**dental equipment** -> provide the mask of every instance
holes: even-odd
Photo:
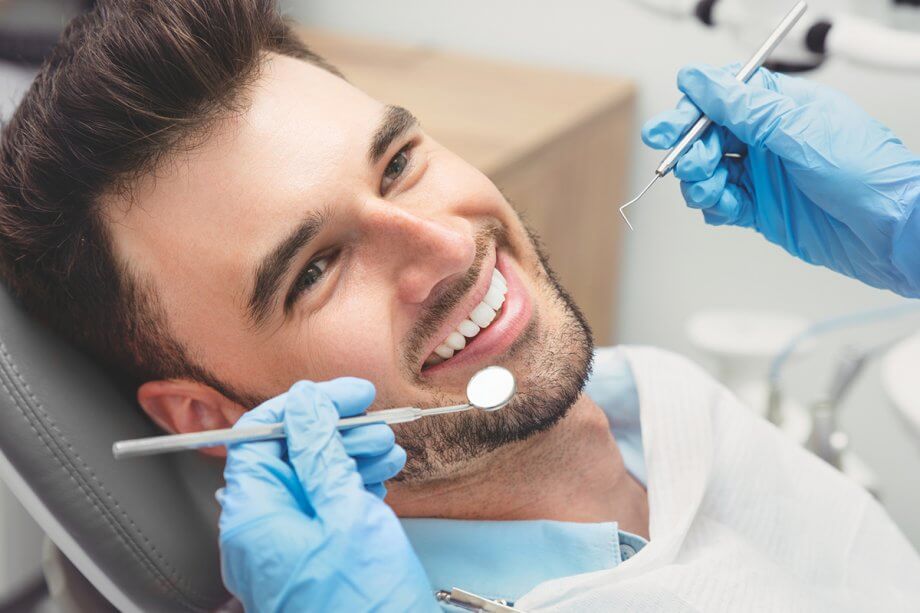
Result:
[[[784,368],[802,344],[836,331],[900,318],[920,313],[920,305],[913,302],[887,307],[867,310],[826,319],[813,324],[802,332],[791,339],[773,359],[770,365],[768,375],[768,384],[770,388],[770,401],[767,416],[768,420],[775,424],[780,425],[779,414],[779,407],[782,402],[781,381]]]
[[[341,430],[363,425],[377,423],[393,424],[410,422],[426,417],[466,411],[473,408],[488,412],[499,410],[508,404],[516,392],[516,383],[513,374],[503,367],[489,366],[475,373],[469,380],[466,391],[468,403],[424,409],[413,407],[404,407],[372,412],[361,416],[340,419],[337,428]],[[275,423],[236,429],[230,428],[191,433],[159,436],[114,442],[112,449],[113,456],[118,459],[196,449],[243,442],[249,442],[285,438],[284,423]]]
[[[769,367],[767,381],[769,392],[768,406],[766,416],[768,420],[778,426],[782,426],[782,412],[781,407],[784,402],[782,387],[783,372],[793,355],[797,353],[804,344],[812,342],[831,333],[852,328],[868,325],[920,314],[920,305],[912,302],[893,306],[867,310],[829,318],[816,322],[789,340],[782,349],[774,356]]]
[[[904,336],[896,331],[887,339],[867,347],[846,347],[839,359],[829,388],[816,402],[807,407],[786,396],[783,387],[783,379],[791,359],[805,343],[813,343],[831,334],[859,327],[878,324],[920,314],[920,305],[912,302],[888,307],[864,311],[830,318],[813,324],[788,341],[772,360],[767,377],[768,391],[767,418],[795,440],[849,477],[877,498],[881,497],[878,476],[850,447],[847,434],[839,428],[838,414],[840,406],[849,388],[864,369],[865,363],[887,350]],[[806,420],[805,437],[800,436],[802,419]]]
[[[870,352],[860,352],[848,346],[840,357],[826,398],[817,402],[811,407],[812,419],[812,430],[804,446],[838,470],[843,470],[843,457],[849,445],[848,435],[840,430],[838,422],[838,410],[843,397],[863,370]]]
[[[899,335],[868,347],[845,346],[840,355],[828,389],[824,396],[810,407],[811,423],[811,433],[803,446],[829,464],[855,480],[877,498],[881,495],[879,490],[877,477],[849,448],[849,439],[847,433],[841,430],[839,422],[839,412],[845,396],[854,383],[865,370],[866,365],[873,359],[882,355],[903,338]]]
[[[797,27],[771,56],[768,68],[785,72],[803,72],[816,69],[828,60],[890,71],[904,71],[916,73],[920,70],[920,4],[915,0],[895,0],[888,2],[873,0],[852,0],[848,2],[825,2],[826,9]],[[764,29],[763,16],[771,3],[760,0],[632,0],[657,15],[672,19],[690,19],[722,33],[727,31],[740,41],[759,39]]]
[[[702,115],[697,121],[667,154],[656,169],[653,178],[636,197],[622,205],[619,209],[620,213],[630,230],[634,229],[625,214],[625,209],[639,200],[652,186],[658,179],[665,176],[671,171],[678,161],[702,135],[712,122],[707,116]],[[808,8],[806,2],[799,0],[754,54],[735,76],[739,82],[746,83],[754,73],[791,30]]]
[[[492,600],[455,587],[450,591],[440,590],[435,593],[436,600],[440,603],[445,603],[464,610],[479,613],[510,613],[514,612],[523,613],[521,610],[508,605],[506,601],[502,600]]]

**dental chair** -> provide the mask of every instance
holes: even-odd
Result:
[[[115,461],[110,450],[114,440],[154,435],[158,432],[136,404],[133,389],[107,375],[98,365],[28,317],[13,301],[4,287],[0,289],[0,476],[41,527],[57,548],[112,606],[122,611],[214,611],[231,600],[220,578],[217,522],[219,511],[213,492],[222,485],[222,465],[194,452]]]

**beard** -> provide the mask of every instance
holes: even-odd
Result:
[[[397,442],[407,451],[407,461],[403,470],[392,480],[398,482],[421,483],[455,476],[474,461],[508,444],[524,440],[549,429],[562,420],[579,397],[590,374],[593,357],[593,341],[591,331],[585,317],[551,269],[545,250],[535,232],[525,227],[531,245],[537,256],[537,290],[548,312],[553,312],[558,324],[548,327],[536,308],[528,325],[504,356],[507,361],[523,365],[512,367],[518,389],[514,397],[502,410],[490,412],[473,410],[443,418],[419,420],[394,426]],[[490,225],[477,238],[477,261],[463,280],[444,292],[440,300],[423,315],[407,342],[405,366],[418,387],[429,387],[427,401],[433,406],[456,404],[458,399],[426,385],[420,377],[411,374],[419,362],[419,349],[475,284],[485,254],[492,243],[507,247],[508,243],[502,229]],[[275,394],[244,394],[213,378],[209,384],[242,406],[256,407]]]
[[[593,356],[593,341],[590,328],[583,314],[559,281],[549,265],[546,253],[536,234],[528,228],[530,242],[538,257],[540,267],[537,271],[538,291],[545,299],[544,304],[558,315],[559,324],[550,328],[540,318],[536,308],[528,325],[505,355],[508,361],[527,366],[514,368],[518,391],[509,404],[500,410],[492,412],[473,410],[440,419],[419,420],[394,427],[397,441],[407,452],[406,466],[392,481],[416,483],[448,478],[456,474],[473,461],[511,443],[522,441],[549,429],[562,420],[579,397],[590,374]],[[469,288],[461,284],[431,311],[414,340],[419,340],[444,317]],[[470,287],[480,268],[476,265],[468,276]],[[501,245],[501,232],[493,229],[489,234],[496,237]],[[417,363],[411,350],[409,362]],[[479,240],[480,245],[487,244],[487,240]],[[443,404],[450,404],[445,397]]]

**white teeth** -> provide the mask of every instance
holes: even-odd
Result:
[[[443,343],[455,351],[458,351],[464,348],[466,344],[466,338],[460,333],[454,330],[447,338]]]
[[[478,334],[480,330],[480,327],[470,320],[467,319],[460,323],[457,329],[462,335],[468,338],[472,338]]]
[[[435,348],[434,352],[440,357],[446,360],[453,356],[455,350],[443,344]]]
[[[482,302],[486,303],[490,307],[496,311],[501,308],[504,301],[505,291],[500,287],[493,284],[484,297]]]
[[[496,315],[496,311],[487,304],[481,302],[472,311],[468,317],[481,328],[487,327],[494,319]]]
[[[507,294],[507,282],[501,273],[496,268],[493,269],[489,288],[482,300],[458,326],[444,340],[425,361],[424,367],[434,366],[451,358],[455,353],[464,349],[469,339],[473,338],[484,328],[490,325],[503,305]]]
[[[436,365],[443,362],[444,359],[437,355],[433,353],[425,360],[423,367],[428,367]]]

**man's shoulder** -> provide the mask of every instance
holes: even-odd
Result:
[[[638,420],[640,398],[664,398],[674,394],[703,401],[711,398],[712,393],[728,393],[727,389],[705,370],[691,360],[675,352],[648,346],[619,345],[595,348],[593,372],[586,384],[585,391],[610,417],[615,414],[621,416],[635,415]]]
[[[625,371],[634,377],[646,377],[659,378],[695,376],[711,380],[712,376],[692,360],[678,353],[657,347],[641,345],[615,345],[595,348],[594,367],[591,379],[599,381],[622,376]]]
[[[664,398],[674,394],[706,401],[713,394],[729,393],[727,389],[709,373],[690,359],[677,353],[659,348],[648,346],[619,345],[614,347],[599,348],[595,353],[594,373],[586,386],[586,392],[602,406],[609,401],[629,395],[637,399],[644,398],[643,402],[652,396]]]

